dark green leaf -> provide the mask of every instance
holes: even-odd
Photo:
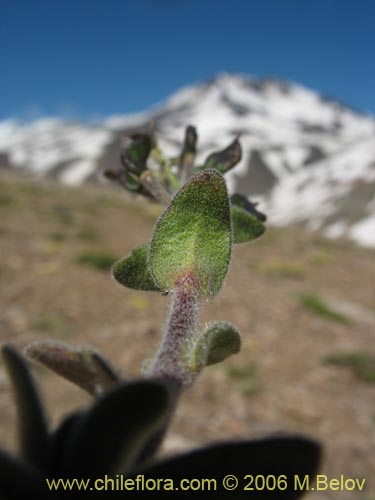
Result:
[[[228,269],[231,252],[231,225],[229,201],[225,182],[221,174],[215,170],[204,170],[190,179],[175,196],[169,206],[160,217],[156,225],[150,248],[150,266],[155,282],[163,291],[167,292],[175,288],[182,279],[188,276],[192,278],[200,292],[209,297],[213,297],[220,289]]]
[[[233,228],[233,239],[234,243],[241,243],[250,241],[255,239],[261,236],[265,231],[265,226],[255,217],[251,215],[244,210],[236,206],[231,206],[231,213]]]
[[[146,162],[153,146],[153,139],[149,134],[135,133],[124,138],[125,142],[121,156],[121,160],[124,166],[126,171],[138,177],[146,168]]]
[[[241,146],[238,140],[239,139],[235,139],[228,147],[218,152],[213,153],[209,155],[205,161],[204,168],[214,168],[223,174],[232,168],[240,162],[242,155],[242,151]]]
[[[167,459],[148,468],[136,472],[145,475],[145,479],[170,478],[177,484],[183,479],[204,479],[208,478],[216,480],[217,488],[206,489],[204,498],[217,498],[266,500],[294,500],[302,496],[303,492],[295,484],[296,475],[303,481],[306,475],[309,477],[310,487],[314,487],[314,479],[320,460],[320,447],[318,443],[305,437],[295,436],[285,436],[283,437],[271,437],[259,440],[218,444]],[[245,486],[251,482],[248,475],[265,477],[273,476],[277,479],[285,475],[287,480],[279,487],[262,489],[246,490]],[[234,475],[238,480],[238,487],[227,492],[223,486],[223,479],[229,475]],[[179,491],[179,498],[192,498],[191,491]],[[228,485],[234,485],[233,478],[228,480]]]
[[[22,456],[29,463],[42,469],[45,465],[48,442],[48,434],[47,421],[35,383],[28,365],[23,356],[9,344],[3,346],[2,351],[6,367],[12,381],[14,390],[18,413],[19,438]]]
[[[239,207],[243,209],[255,217],[261,222],[265,222],[267,218],[264,214],[257,210],[256,206],[257,208],[258,203],[254,203],[249,200],[244,196],[238,193],[236,193],[231,196],[230,201],[231,199],[231,204]]]
[[[149,244],[145,244],[136,248],[126,257],[115,263],[112,269],[112,274],[115,280],[120,283],[120,284],[129,288],[150,291],[159,291],[161,290],[157,287],[149,269],[148,262]]]
[[[241,347],[241,338],[239,332],[231,323],[222,321],[220,322],[216,322],[208,326],[207,328],[200,338],[195,351],[198,358],[203,357],[205,358],[205,365],[208,366],[222,361],[228,357],[239,352]]]
[[[131,466],[152,436],[160,430],[169,418],[172,402],[169,392],[164,384],[149,380],[142,380],[129,383],[120,383],[108,391],[94,403],[93,407],[80,419],[79,423],[73,430],[64,462],[67,468],[65,472],[79,476],[93,477],[106,474],[114,474],[120,472],[126,474]]]
[[[26,354],[32,359],[42,364],[61,376],[80,387],[84,390],[95,396],[103,392],[119,380],[118,376],[105,358],[95,349],[89,346],[78,347],[55,341],[47,340],[33,341],[26,349]]]
[[[121,176],[120,177],[120,183],[129,191],[134,193],[138,193],[140,192],[142,188],[141,184],[138,179],[135,175],[129,172],[125,171],[123,171]]]
[[[104,171],[104,174],[108,179],[116,181],[125,189],[130,192],[134,194],[139,194],[149,198],[153,199],[154,197],[150,191],[145,187],[141,181],[142,176],[138,176],[135,174],[123,168],[115,170],[116,169],[108,169]],[[143,175],[145,175],[148,170],[144,170]]]

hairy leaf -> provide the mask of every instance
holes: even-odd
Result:
[[[92,477],[121,472],[126,474],[131,466],[152,436],[160,431],[168,418],[171,410],[172,399],[165,385],[159,382],[150,380],[142,380],[129,383],[120,383],[108,391],[94,403],[93,407],[81,418],[71,434],[64,462],[67,468],[65,472],[76,475]]]
[[[129,288],[148,291],[160,291],[155,282],[149,269],[148,260],[149,248],[149,244],[145,244],[136,248],[126,257],[115,263],[112,269],[112,274],[115,280],[120,283],[120,284]]]
[[[241,348],[241,338],[239,332],[231,323],[222,321],[209,325],[200,338],[195,350],[197,358],[203,358],[206,366],[212,365],[222,361],[228,357],[239,352]]]
[[[232,205],[231,209],[231,213],[233,228],[233,237],[234,243],[241,243],[250,241],[255,239],[262,235],[265,231],[265,227],[258,219],[241,208],[236,206]]]
[[[42,364],[63,377],[95,396],[101,393],[119,380],[118,376],[107,360],[95,349],[89,346],[82,346],[78,347],[55,341],[49,340],[33,341],[25,350],[26,354],[32,359]]]
[[[225,182],[221,174],[214,170],[205,170],[192,177],[175,196],[156,224],[150,248],[149,260],[152,274],[157,285],[165,292],[172,291],[183,278],[191,277],[200,292],[209,297],[213,297],[220,289],[228,269],[231,252],[231,225],[229,201]]]
[[[13,384],[18,413],[19,437],[22,455],[28,463],[44,468],[47,452],[48,438],[48,434],[47,421],[40,398],[27,362],[21,354],[9,344],[8,344],[3,346],[2,351],[6,367],[8,371]]]

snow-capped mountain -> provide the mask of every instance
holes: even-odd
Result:
[[[261,202],[261,209],[267,213],[270,222],[279,225],[303,223],[332,237],[345,236],[366,245],[375,245],[374,184],[375,146],[375,120],[301,86],[274,79],[257,80],[237,75],[222,74],[209,82],[185,87],[165,102],[149,111],[135,115],[113,116],[98,125],[66,122],[60,119],[42,119],[26,125],[10,120],[0,123],[0,166],[28,169],[40,175],[53,175],[65,183],[76,184],[99,177],[104,168],[118,166],[121,137],[124,132],[152,126],[161,147],[173,156],[179,153],[186,125],[191,124],[197,127],[199,137],[197,162],[201,161],[211,152],[226,146],[238,135],[244,151],[241,164],[227,174],[229,189],[243,194]]]

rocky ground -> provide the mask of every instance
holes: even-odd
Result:
[[[235,248],[230,272],[223,290],[214,302],[204,305],[202,322],[227,319],[239,327],[243,337],[243,352],[221,364],[207,369],[198,381],[185,395],[174,420],[165,448],[166,452],[224,439],[258,436],[277,431],[302,432],[321,440],[326,448],[321,473],[333,477],[366,478],[366,492],[331,491],[310,493],[309,499],[331,499],[369,500],[374,498],[375,416],[374,400],[375,392],[373,291],[374,283],[373,253],[342,241],[330,241],[295,228],[285,230],[271,229],[259,240]],[[169,298],[150,292],[133,291],[123,288],[111,279],[108,267],[112,261],[126,255],[133,247],[149,240],[158,208],[140,200],[130,200],[121,192],[108,188],[91,187],[72,189],[53,184],[2,174],[0,178],[0,340],[24,347],[33,339],[50,338],[77,344],[91,344],[99,349],[128,377],[136,377],[143,360],[152,356],[158,344]],[[45,369],[35,367],[53,424],[71,409],[89,404],[89,396]],[[2,362],[0,362],[0,440],[3,447],[15,449],[14,409],[10,387]],[[325,362],[334,355],[337,364]]]

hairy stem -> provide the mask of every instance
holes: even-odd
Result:
[[[194,376],[188,368],[184,360],[184,352],[187,346],[188,341],[196,333],[199,323],[199,308],[200,300],[194,277],[187,275],[176,283],[176,287],[172,293],[172,301],[169,316],[167,320],[163,339],[154,361],[150,375],[157,378],[161,378],[171,383],[180,389],[191,384],[193,380]]]
[[[151,171],[147,170],[143,172],[139,178],[139,180],[144,188],[154,197],[156,201],[163,205],[167,205],[171,202],[171,197],[162,185]]]

